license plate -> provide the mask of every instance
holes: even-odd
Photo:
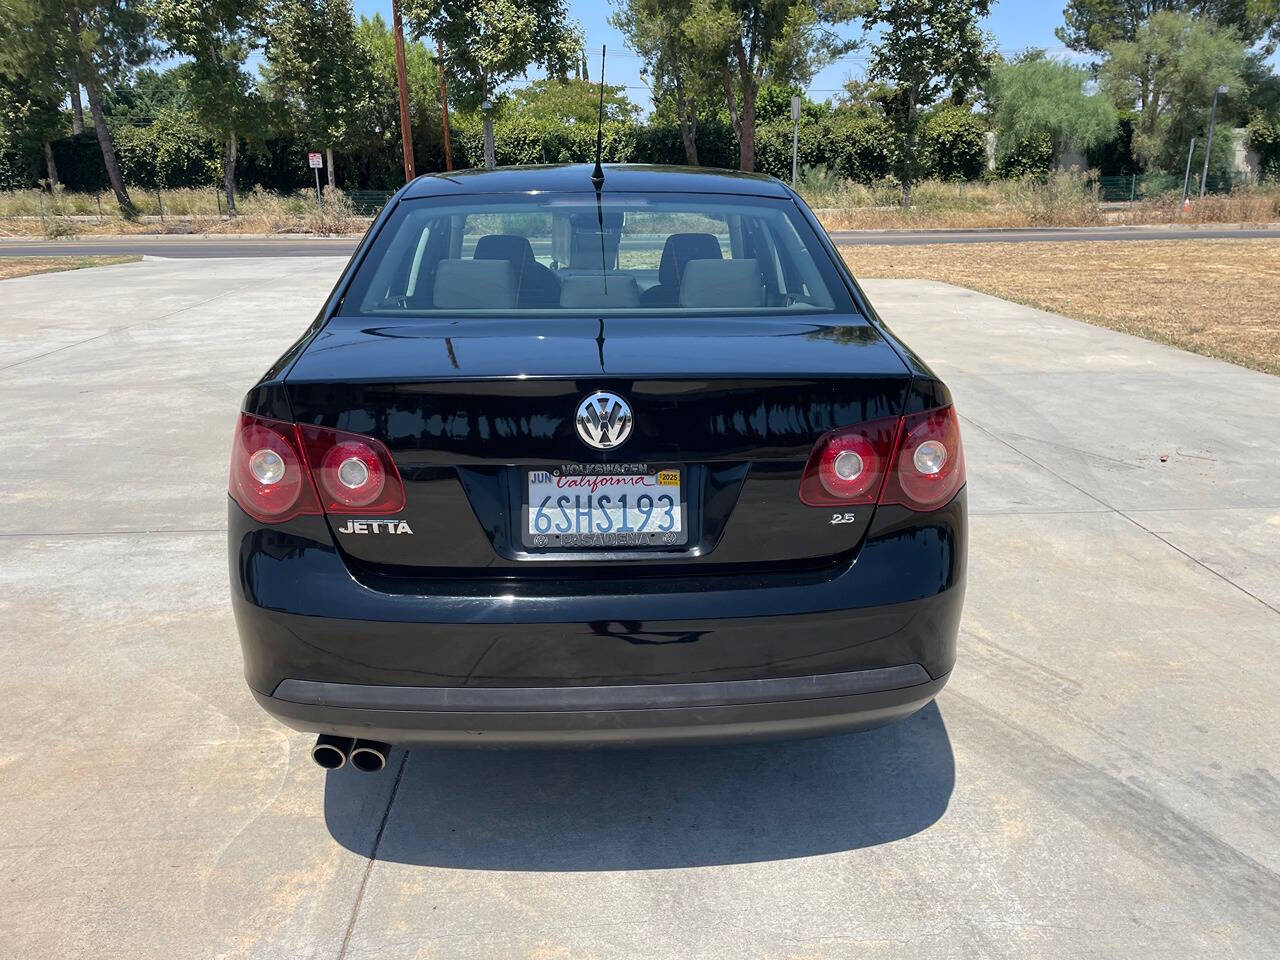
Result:
[[[527,495],[524,506],[522,538],[526,546],[561,548],[623,548],[684,545],[688,540],[686,503],[683,496],[682,473],[679,468],[656,468],[643,473],[609,474],[580,474],[557,470],[529,470],[526,475]]]

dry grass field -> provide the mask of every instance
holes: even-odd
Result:
[[[898,188],[890,183],[866,185],[844,181],[801,182],[800,191],[827,229],[913,229],[1227,223],[1254,224],[1280,222],[1280,184],[1254,185],[1193,201],[1191,210],[1184,210],[1179,190],[1120,206],[1102,203],[1096,186],[1080,173],[1059,173],[1041,183],[1011,180],[967,183],[922,182],[914,189],[911,209],[900,209]],[[331,236],[361,234],[370,221],[343,191],[330,191],[320,207],[309,188],[285,195],[254,188],[239,195],[237,218],[225,217],[217,193],[211,188],[150,190],[136,189],[132,193],[139,219],[123,220],[109,194],[62,192],[53,195],[35,190],[0,191],[0,236],[50,236],[139,234],[304,233]]]
[[[114,256],[13,257],[0,257],[0,280],[36,274],[111,265],[139,261],[141,257],[134,255]]]
[[[1138,241],[843,247],[842,254],[856,276],[922,278],[946,282],[1271,373],[1280,375],[1280,239],[1199,239]]]

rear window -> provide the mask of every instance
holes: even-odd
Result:
[[[338,312],[366,316],[561,314],[801,314],[850,312],[854,307],[832,263],[793,203],[785,199],[679,194],[605,194],[598,204],[594,193],[405,200],[397,206],[357,271]]]

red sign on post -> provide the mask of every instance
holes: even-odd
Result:
[[[309,166],[314,169],[320,169],[323,165],[322,154],[317,152],[310,152],[308,155]]]

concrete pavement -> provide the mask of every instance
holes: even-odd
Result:
[[[0,434],[5,437],[0,509],[0,823],[1,954],[17,957],[389,957],[686,958],[1267,957],[1280,945],[1280,489],[1273,477],[1280,432],[1280,380],[935,282],[868,281],[873,302],[950,383],[964,420],[973,519],[969,587],[958,668],[937,704],[897,727],[829,740],[729,748],[600,753],[397,753],[382,776],[322,772],[307,760],[310,738],[281,729],[260,712],[244,688],[227,597],[224,524],[229,437],[241,393],[309,322],[341,264],[332,258],[154,261],[0,282]]]

